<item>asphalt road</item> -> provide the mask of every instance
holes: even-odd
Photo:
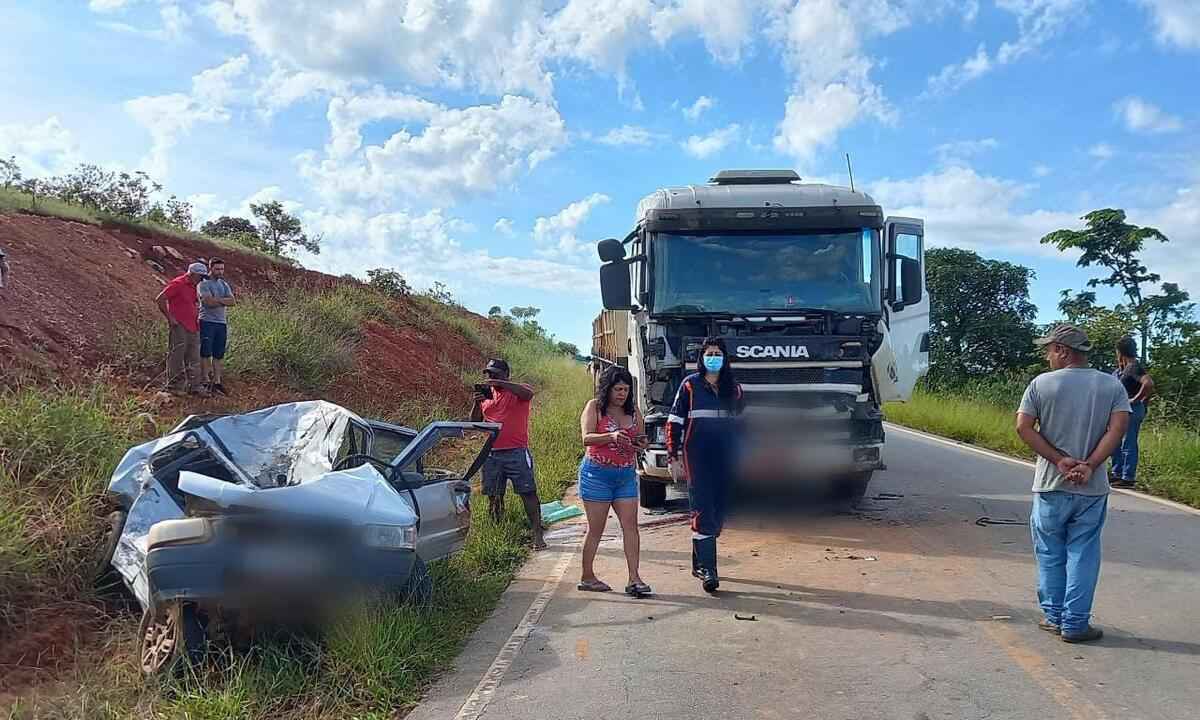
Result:
[[[1113,495],[1104,539],[1105,555],[1094,619],[1108,635],[1096,646],[1067,645],[1039,629],[1028,527],[1030,469],[893,430],[888,436],[888,470],[877,475],[868,501],[857,514],[800,516],[783,521],[746,515],[731,521],[721,545],[722,591],[707,597],[688,572],[690,535],[685,524],[668,524],[643,530],[643,575],[658,594],[645,600],[578,592],[578,529],[559,528],[555,545],[528,564],[495,613],[470,642],[455,671],[436,686],[411,720],[488,717],[539,720],[610,718],[1034,719],[1200,718],[1200,516],[1127,494]],[[602,544],[597,573],[615,587],[625,584],[619,536]],[[1018,524],[978,525],[980,516]]]

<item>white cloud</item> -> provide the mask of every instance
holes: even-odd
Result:
[[[492,227],[494,231],[506,237],[512,237],[515,235],[514,222],[509,218],[499,218]]]
[[[255,99],[263,116],[268,118],[277,112],[295,103],[329,94],[348,93],[351,83],[324,72],[290,70],[276,62],[270,74],[264,77],[255,93]]]
[[[1200,50],[1200,4],[1193,0],[1140,0],[1140,4],[1149,9],[1154,22],[1157,41],[1162,44],[1192,50]]]
[[[958,141],[940,144],[934,150],[943,164],[960,162],[988,151],[993,150],[1000,145],[995,138],[982,138],[984,139]]]
[[[1058,255],[1057,251],[1039,244],[1040,237],[1056,229],[1079,226],[1082,213],[1041,210],[1018,212],[1012,207],[1030,193],[1034,186],[980,174],[968,167],[953,166],[914,178],[898,180],[885,179],[871,184],[868,191],[892,215],[925,218],[929,242],[934,245],[986,250],[1006,250],[1032,254]]]
[[[857,2],[850,0],[796,0],[776,3],[772,10],[768,33],[782,48],[784,63],[793,78],[793,90],[785,105],[785,116],[774,139],[775,148],[802,161],[809,161],[824,147],[833,143],[840,132],[867,113],[883,121],[890,121],[894,113],[881,90],[869,77],[876,62],[867,54],[864,43],[872,38],[893,33],[909,24],[910,19],[906,8],[884,0]]]
[[[720,62],[731,64],[740,62],[743,49],[751,37],[751,26],[754,14],[749,0],[674,0],[670,4],[655,11],[651,21],[651,35],[661,44],[680,34],[690,31],[698,32],[703,39],[710,54]]]
[[[716,130],[706,135],[693,135],[687,138],[681,145],[685,152],[693,157],[700,159],[707,158],[723,150],[737,139],[741,127],[737,124],[732,124],[724,128]]]
[[[715,105],[715,101],[711,98],[707,96],[700,96],[692,105],[682,110],[684,116],[689,120],[694,122],[707,110],[711,109]]]
[[[661,136],[639,126],[624,125],[613,129],[601,137],[596,138],[597,142],[612,146],[648,146],[661,139]]]
[[[331,100],[328,113],[332,136],[323,159],[309,151],[298,158],[301,174],[313,182],[319,191],[331,198],[360,198],[394,204],[418,195],[442,206],[450,203],[453,198],[470,193],[491,192],[550,157],[567,142],[564,124],[555,107],[519,96],[504,96],[498,104],[451,109],[412,96],[378,90],[366,95]],[[361,129],[367,122],[385,119],[422,126],[418,130],[399,129],[380,145],[362,146]]]
[[[492,255],[488,250],[466,248],[454,237],[467,226],[462,221],[447,217],[438,209],[419,214],[400,211],[368,215],[356,208],[339,214],[323,210],[303,213],[303,220],[309,232],[323,234],[322,254],[303,258],[306,265],[333,274],[362,273],[369,267],[394,267],[417,287],[427,287],[439,280],[460,291],[467,282],[473,287],[501,286],[538,289],[578,296],[592,296],[598,283],[596,271],[542,259]]]
[[[1158,107],[1140,98],[1131,96],[1118,101],[1114,106],[1114,110],[1118,117],[1122,119],[1129,131],[1143,133],[1163,133],[1177,131],[1182,128],[1182,121],[1177,117],[1164,112]]]
[[[1129,222],[1159,228],[1170,240],[1168,244],[1151,243],[1146,246],[1145,257],[1149,266],[1162,275],[1165,281],[1178,283],[1191,291],[1193,299],[1200,295],[1200,184],[1178,189],[1173,199],[1165,207],[1145,209],[1130,209],[1128,213]]]
[[[928,91],[935,94],[953,91],[999,67],[1012,63],[1040,48],[1058,35],[1085,11],[1088,0],[996,0],[997,7],[1015,15],[1018,27],[1018,34],[1015,40],[1003,42],[993,55],[989,54],[985,45],[981,44],[974,55],[961,62],[948,65],[928,79]]]
[[[78,144],[69,130],[63,126],[57,116],[51,116],[40,123],[29,125],[14,124],[0,125],[0,158],[7,159],[14,156],[25,178],[40,177],[59,174],[68,170],[82,160]]]
[[[1103,163],[1111,159],[1116,154],[1114,148],[1110,145],[1106,143],[1099,143],[1088,148],[1088,154],[1092,157]]]
[[[110,21],[99,22],[101,26],[115,31],[161,41],[175,41],[184,37],[185,32],[191,25],[192,19],[189,13],[173,0],[158,0],[159,7],[160,25],[156,28],[148,28],[138,27],[124,22]],[[131,5],[138,3],[141,0],[91,0],[88,8],[94,12],[109,15],[124,11]]]
[[[1035,177],[1041,178],[1049,176],[1053,171],[1052,167],[1042,164],[1036,164],[1032,171]]]
[[[249,67],[249,59],[245,54],[230,59],[221,65],[203,71],[192,78],[192,90],[189,94],[178,93],[156,96],[142,96],[124,102],[125,111],[137,122],[149,131],[152,141],[150,153],[141,165],[158,181],[166,180],[169,168],[169,151],[199,122],[226,122],[230,117],[227,106],[244,93],[238,83]]]
[[[94,12],[103,13],[114,12],[122,9],[133,0],[89,0],[88,7]]]
[[[594,254],[593,243],[579,240],[576,233],[595,207],[610,202],[610,197],[600,193],[594,193],[583,199],[572,203],[556,214],[548,217],[538,217],[535,221],[532,234],[539,256],[560,259],[571,262],[579,262]]]

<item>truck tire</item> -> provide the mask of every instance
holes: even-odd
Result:
[[[872,478],[873,471],[866,471],[852,474],[842,479],[835,488],[835,499],[849,508],[857,506],[865,496]]]
[[[640,504],[643,508],[650,509],[657,509],[663,507],[666,501],[666,493],[667,487],[665,483],[643,479],[639,479],[639,490]]]

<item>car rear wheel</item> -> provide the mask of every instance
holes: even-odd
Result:
[[[665,483],[644,479],[639,479],[639,489],[640,503],[643,508],[652,509],[657,509],[663,507],[666,502],[666,496],[667,486]]]
[[[186,665],[199,663],[203,658],[206,645],[205,629],[201,623],[195,606],[189,603],[172,602],[162,606],[148,608],[144,613],[139,629],[140,647],[140,668],[145,677],[166,676],[181,671]]]

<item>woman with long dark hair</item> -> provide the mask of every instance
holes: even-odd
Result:
[[[734,420],[744,409],[743,395],[729,362],[725,342],[719,337],[709,337],[702,342],[696,372],[684,379],[678,391],[668,422],[668,450],[673,477],[687,476],[693,537],[692,574],[701,580],[704,592],[714,593],[719,587],[716,541],[724,524],[729,492],[736,472],[736,437]]]
[[[605,528],[610,507],[615,511],[622,529],[624,551],[628,568],[628,582],[624,591],[635,598],[652,594],[650,586],[643,582],[639,574],[640,542],[638,527],[638,486],[635,468],[638,450],[645,447],[644,422],[636,408],[633,395],[633,378],[626,368],[612,366],[602,373],[594,399],[588,401],[581,416],[581,432],[586,451],[579,472],[580,495],[584,503],[588,527],[583,549],[582,572],[578,590],[607,593],[611,588],[595,576],[594,559]]]
[[[1154,382],[1139,360],[1137,342],[1131,337],[1124,337],[1116,343],[1117,368],[1114,373],[1126,390],[1132,409],[1126,433],[1121,444],[1112,457],[1109,480],[1114,487],[1131,488],[1136,487],[1136,473],[1139,456],[1139,438],[1140,428],[1147,414],[1147,402],[1153,393]]]

